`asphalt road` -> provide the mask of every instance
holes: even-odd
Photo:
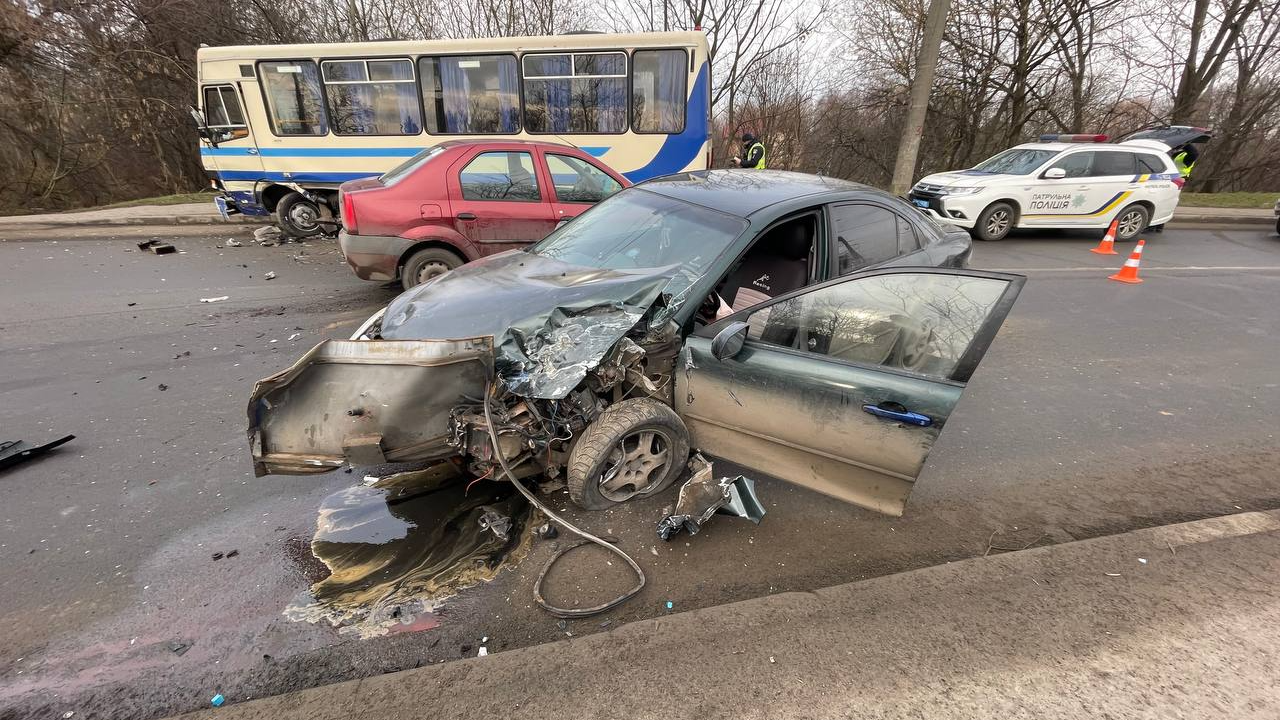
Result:
[[[353,278],[330,242],[269,247],[217,248],[243,230],[162,229],[185,254],[158,256],[137,251],[132,241],[161,229],[110,232],[76,229],[0,241],[0,436],[39,441],[74,432],[79,439],[44,458],[0,474],[0,568],[0,717],[150,718],[200,707],[217,691],[237,700],[475,655],[483,637],[490,652],[608,629],[613,624],[783,591],[812,589],[988,553],[1233,512],[1280,507],[1274,411],[1280,398],[1276,301],[1280,294],[1280,240],[1268,228],[1178,228],[1148,237],[1141,286],[1106,281],[1122,260],[1090,254],[1096,236],[1027,235],[975,248],[973,266],[1024,271],[1031,279],[935,448],[902,519],[884,518],[764,477],[757,488],[770,513],[760,525],[719,517],[697,536],[662,545],[652,528],[675,493],[602,514],[573,514],[592,530],[617,535],[650,577],[640,596],[610,615],[559,625],[532,604],[530,585],[558,542],[538,541],[519,565],[445,603],[436,629],[362,640],[329,627],[288,620],[280,613],[318,574],[307,548],[322,498],[357,481],[361,473],[253,479],[245,441],[245,402],[253,381],[283,368],[320,338],[343,336],[395,293]],[[558,602],[594,604],[628,581],[620,567],[587,550],[548,579],[549,592]]]

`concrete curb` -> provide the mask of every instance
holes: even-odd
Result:
[[[1176,216],[1166,224],[1169,226],[1196,225],[1248,225],[1273,226],[1277,220],[1275,216],[1227,214],[1198,214]]]
[[[804,593],[791,592],[632,623],[608,632],[280,695],[182,715],[182,720],[246,720],[432,717],[480,718],[821,717],[1077,718],[1082,717],[1211,716],[1213,708],[1270,706],[1280,702],[1267,694],[1280,660],[1276,575],[1280,568],[1280,511],[1250,512],[940,565]],[[1241,673],[1225,682],[1221,667]]]
[[[268,224],[273,221],[268,217],[231,216],[227,221],[218,216],[206,216],[176,215],[174,216],[149,216],[130,218],[48,220],[24,222],[20,216],[0,218],[0,229],[18,229],[22,230],[55,228],[60,227],[99,227],[144,226],[207,225],[253,225]]]

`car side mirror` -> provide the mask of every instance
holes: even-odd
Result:
[[[1045,171],[1042,177],[1045,179],[1061,179],[1066,177],[1066,173],[1065,169],[1058,167],[1054,167]]]
[[[711,354],[718,360],[724,360],[736,356],[741,350],[747,337],[747,333],[750,327],[748,323],[739,321],[731,323],[720,331],[713,339],[711,345]]]

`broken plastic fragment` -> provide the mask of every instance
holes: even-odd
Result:
[[[482,529],[492,531],[497,538],[504,541],[508,540],[509,534],[512,526],[512,522],[511,518],[501,514],[492,509],[485,508],[483,513],[478,520],[479,524]]]
[[[229,299],[229,296],[220,296],[218,297],[204,298],[200,298],[200,303],[212,303],[224,301]]]
[[[681,488],[674,513],[664,518],[658,523],[657,534],[665,541],[683,529],[691,535],[697,534],[703,524],[718,511],[748,519],[758,524],[765,514],[765,510],[755,494],[754,481],[744,476],[713,478],[713,466],[700,454],[696,454],[688,461],[692,476]]]

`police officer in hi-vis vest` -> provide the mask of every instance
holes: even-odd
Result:
[[[733,159],[734,165],[742,168],[759,169],[766,169],[765,146],[748,130],[741,135],[742,147],[742,155]]]

